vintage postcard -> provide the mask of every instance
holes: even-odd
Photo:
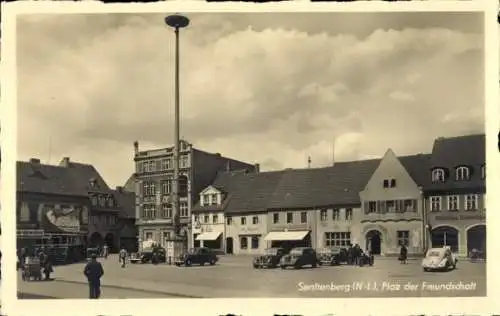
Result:
[[[9,4],[2,9],[2,241],[3,263],[2,306],[8,315],[40,315],[66,310],[71,315],[128,315],[160,313],[167,315],[309,315],[354,313],[362,315],[475,313],[485,315],[497,309],[496,237],[498,197],[486,194],[498,184],[498,33],[497,6],[473,1],[435,3],[324,5],[292,3],[268,6],[186,3],[108,5],[96,4]]]

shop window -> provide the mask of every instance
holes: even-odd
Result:
[[[240,249],[247,249],[248,247],[248,240],[246,236],[242,236],[241,238],[240,236]]]
[[[251,245],[252,249],[258,249],[259,247],[259,237],[257,236],[252,236],[251,239]]]

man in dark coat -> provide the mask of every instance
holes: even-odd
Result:
[[[407,259],[408,251],[406,245],[403,243],[401,243],[400,255],[399,260],[400,260],[402,264],[407,264]]]
[[[84,270],[84,274],[87,278],[89,285],[89,299],[98,299],[101,293],[100,286],[101,286],[100,281],[101,277],[105,274],[101,263],[97,262],[97,255],[93,254],[91,257],[91,261],[85,266]]]

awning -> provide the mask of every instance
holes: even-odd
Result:
[[[196,237],[196,240],[216,240],[221,234],[221,232],[204,232],[206,233],[202,233]]]
[[[286,241],[301,240],[310,232],[308,231],[287,231],[285,232],[272,232],[268,233],[264,240],[269,241]]]

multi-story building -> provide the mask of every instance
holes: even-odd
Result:
[[[485,135],[470,135],[450,138],[439,138],[435,140],[427,178],[428,184],[425,189],[427,214],[428,240],[430,245],[435,246],[449,245],[455,251],[464,256],[468,255],[472,249],[486,251],[486,236],[485,207],[486,187],[485,180],[486,176],[485,163]]]
[[[363,190],[359,193],[362,204],[362,210],[360,218],[361,228],[361,246],[369,250],[374,254],[391,255],[399,254],[400,248],[403,244],[407,247],[410,254],[421,254],[424,248],[423,243],[423,216],[424,212],[423,189],[422,187],[425,181],[425,172],[428,168],[429,155],[423,154],[397,157],[390,148],[385,154]]]
[[[118,225],[119,237],[119,243],[120,247],[124,247],[128,252],[136,252],[138,249],[138,243],[137,239],[138,233],[137,228],[135,224],[135,193],[128,190],[124,187],[119,186],[114,191],[116,200],[121,210],[119,217]]]
[[[58,166],[42,164],[39,159],[32,159],[28,162],[17,162],[17,234],[19,247],[28,246],[32,244],[57,244],[88,245],[101,246],[106,242],[111,249],[116,249],[118,237],[117,227],[118,217],[120,210],[114,198],[113,192],[92,165],[72,162],[69,158],[65,156]]]
[[[135,179],[136,205],[136,222],[139,232],[139,246],[143,241],[150,240],[165,246],[168,240],[174,236],[174,223],[172,207],[173,159],[174,147],[152,150],[140,151],[138,142],[134,142],[134,148],[135,152],[134,159],[136,167]],[[195,148],[189,143],[183,140],[180,143],[180,150],[179,165],[180,169],[179,184],[179,217],[182,230],[187,237],[188,246],[194,244],[191,227],[191,210],[198,200],[200,192],[213,182],[219,171],[245,169],[251,171],[255,170],[256,165],[247,163],[224,157],[220,153],[213,154]]]

